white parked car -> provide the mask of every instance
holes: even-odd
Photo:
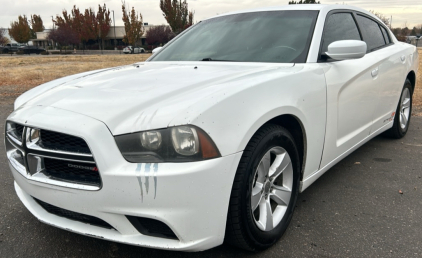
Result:
[[[379,19],[367,11],[345,5],[294,5],[243,11],[220,15],[198,23],[174,39],[144,63],[78,74],[47,83],[26,92],[17,99],[13,113],[8,117],[6,137],[7,155],[14,178],[16,193],[28,210],[42,222],[77,233],[123,243],[154,248],[193,251],[205,250],[227,242],[249,250],[262,250],[272,245],[282,236],[290,222],[298,195],[335,164],[375,136],[384,132],[397,139],[405,136],[411,119],[412,99],[418,66],[418,55],[415,47],[398,41]]]
[[[136,54],[145,53],[145,49],[144,48],[129,46],[128,46],[124,48],[123,51],[124,54]]]

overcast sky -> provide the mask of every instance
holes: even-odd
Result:
[[[29,16],[32,14],[40,14],[47,29],[52,27],[51,17],[61,13],[63,9],[70,11],[74,4],[81,9],[92,7],[96,11],[98,8],[98,4],[106,3],[108,8],[115,11],[115,15],[116,25],[123,25],[121,11],[121,0],[36,0],[0,0],[0,27],[9,27],[11,21],[16,20],[18,15],[23,14]],[[411,27],[422,23],[422,0],[346,0],[342,1],[332,0],[319,0],[325,4],[344,4],[357,6],[367,10],[374,10],[383,14],[388,17],[393,16],[393,27],[402,27],[407,21],[407,26]],[[287,5],[289,0],[188,0],[189,8],[195,11],[195,21],[199,21],[205,18],[211,17],[217,14],[238,10],[264,6],[268,6]],[[126,3],[131,7],[133,6],[137,12],[141,12],[146,23],[157,25],[167,23],[162,15],[159,5],[159,0],[127,0]]]

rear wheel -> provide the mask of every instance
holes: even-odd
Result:
[[[266,125],[257,132],[250,141],[243,154],[236,174],[231,195],[226,230],[226,242],[241,248],[253,251],[266,249],[275,243],[285,232],[292,217],[298,193],[299,185],[300,162],[296,145],[290,133],[282,127],[277,125]]]
[[[412,111],[412,85],[410,81],[406,79],[401,95],[396,111],[394,118],[393,127],[387,131],[386,130],[386,135],[392,138],[398,139],[403,138],[406,134],[409,128]]]

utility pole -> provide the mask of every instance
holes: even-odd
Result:
[[[117,50],[116,43],[116,38],[115,25],[114,10],[112,10],[113,14],[113,18],[114,28],[114,46],[115,48],[113,49]]]
[[[53,16],[51,16],[53,24],[53,30],[55,30],[55,25],[54,21]],[[52,46],[52,49],[54,49],[54,43],[55,45],[54,41],[51,42]]]
[[[391,14],[390,23],[390,31],[392,28],[392,16]]]

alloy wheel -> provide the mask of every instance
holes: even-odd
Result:
[[[399,113],[400,119],[400,127],[404,130],[407,126],[410,114],[410,105],[411,99],[410,92],[408,88],[405,88],[402,95],[400,109],[400,115]]]
[[[252,186],[251,203],[251,208],[255,223],[260,230],[265,231],[270,231],[279,225],[285,214],[289,205],[292,193],[293,181],[293,168],[290,156],[284,148],[280,147],[274,147],[265,153],[258,166],[255,173]]]

